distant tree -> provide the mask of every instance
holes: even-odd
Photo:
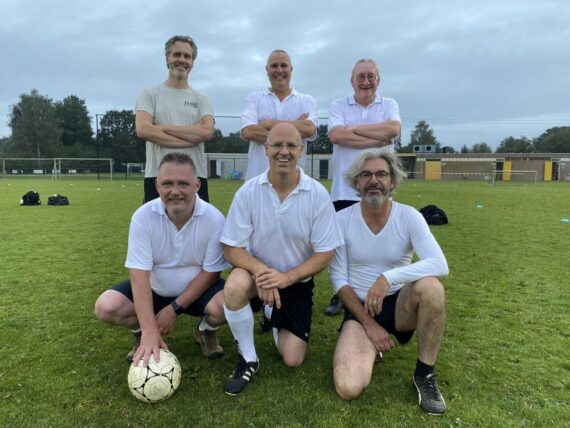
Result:
[[[442,153],[448,153],[452,154],[456,153],[456,150],[451,146],[443,146],[441,149]]]
[[[492,153],[492,149],[491,148],[488,144],[484,142],[480,142],[473,145],[470,150],[471,153]]]
[[[12,154],[13,148],[12,141],[10,137],[3,137],[5,138],[0,138],[0,157],[10,157]]]
[[[15,156],[36,157],[54,157],[59,155],[61,151],[61,143],[60,138],[62,133],[54,104],[50,98],[42,95],[34,88],[30,94],[21,94],[19,102],[11,106],[11,110],[9,114],[9,125],[12,130],[12,139]]]
[[[224,143],[224,137],[220,129],[215,128],[211,139],[205,142],[205,153],[220,153],[220,149],[221,149]]]
[[[535,153],[570,153],[570,127],[566,126],[564,127],[554,127],[549,129],[534,140]]]
[[[469,153],[469,149],[465,143],[461,148],[460,151],[460,153],[465,154],[465,153]]]
[[[312,144],[312,153],[319,154],[328,154],[332,153],[332,144],[328,135],[328,130],[326,125],[319,125],[317,129],[317,136],[316,140],[308,144]],[[307,153],[311,153],[311,147],[307,147]]]
[[[533,144],[531,140],[525,137],[521,137],[517,138],[510,136],[501,141],[499,145],[496,150],[496,153],[530,153],[534,152],[534,148]]]
[[[243,140],[241,136],[240,132],[233,132],[224,137],[224,142],[221,153],[247,153],[249,148],[249,141]]]
[[[89,147],[93,146],[93,131],[91,125],[91,120],[84,100],[74,95],[70,95],[59,102],[54,103],[62,132],[61,141],[65,149],[77,144]]]
[[[416,125],[414,129],[410,135],[410,141],[408,145],[401,147],[400,152],[412,152],[415,145],[436,145],[436,152],[441,152],[441,145],[435,136],[433,130],[425,120],[420,120]]]
[[[115,163],[140,162],[144,162],[145,158],[145,142],[136,136],[135,121],[135,113],[131,110],[112,110],[105,113],[100,122],[99,133],[96,137],[98,148],[99,157],[112,158]]]

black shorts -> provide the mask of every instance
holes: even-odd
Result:
[[[313,294],[314,282],[312,278],[309,281],[297,283],[283,289],[279,289],[279,293],[281,301],[281,310],[274,306],[270,322],[271,326],[278,329],[286,329],[303,341],[308,342],[310,334],[313,300]],[[252,309],[256,312],[262,307],[261,300],[257,297],[251,300]]]
[[[145,177],[144,182],[144,195],[143,204],[159,197],[158,192],[156,188],[156,182],[155,184],[156,177]],[[200,178],[201,186],[198,192],[199,198],[206,202],[209,202],[208,183],[207,178]]]
[[[389,333],[395,336],[397,340],[400,344],[407,344],[411,339],[415,330],[404,332],[400,332],[396,330],[395,321],[395,317],[396,303],[401,289],[395,293],[384,298],[380,314],[375,317],[376,322],[384,328]],[[344,323],[349,320],[353,320],[358,321],[354,315],[345,308],[344,317],[341,325],[339,331]]]
[[[353,205],[359,202],[360,201],[348,200],[338,200],[333,202],[333,206],[334,206],[336,212],[340,211]]]
[[[216,283],[207,290],[195,301],[188,307],[182,313],[198,317],[205,316],[204,312],[205,308],[212,298],[221,290],[223,290],[224,284],[224,279],[219,279]],[[177,297],[169,297],[161,296],[151,290],[153,299],[153,308],[155,314],[168,305]],[[130,280],[126,280],[111,288],[111,289],[119,292],[129,299],[129,300],[134,302]]]

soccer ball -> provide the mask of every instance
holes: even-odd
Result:
[[[128,383],[131,393],[139,400],[149,403],[156,403],[167,399],[174,394],[179,385],[181,376],[181,370],[180,365],[175,355],[162,349],[160,351],[160,362],[156,363],[152,354],[147,368],[143,366],[142,359],[137,366],[131,364],[128,375]]]

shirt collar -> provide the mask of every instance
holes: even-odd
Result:
[[[298,96],[298,92],[293,88],[292,88],[291,93],[284,99],[290,98],[288,97]],[[267,95],[274,95],[270,87],[266,89],[265,88],[264,94]]]
[[[193,213],[191,217],[204,215],[206,210],[206,203],[200,199],[198,193],[195,196],[195,204]],[[151,208],[153,212],[166,217],[166,212],[164,204],[160,198],[160,197],[148,203],[152,204]]]
[[[306,191],[310,190],[310,178],[304,173],[303,169],[298,166],[297,165],[297,169],[300,173],[300,177],[298,185],[297,184],[296,189]],[[262,185],[264,184],[271,185],[268,175],[269,173],[269,167],[262,174],[258,176],[258,183]]]
[[[383,99],[380,94],[379,95],[378,92],[375,94],[375,98],[372,104],[383,103]],[[348,104],[351,105],[360,105],[356,102],[355,97],[353,93],[352,95],[348,96]]]

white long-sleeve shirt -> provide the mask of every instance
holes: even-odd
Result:
[[[386,224],[378,234],[374,234],[367,225],[362,216],[360,202],[337,213],[337,219],[344,238],[345,244],[337,249],[332,263],[329,269],[333,288],[336,293],[345,285],[350,285],[361,300],[364,300],[369,289],[380,275],[384,275],[390,285],[388,295],[395,294],[405,283],[410,283],[427,276],[446,276],[448,272],[447,262],[441,249],[423,217],[415,208],[392,201],[392,208]],[[415,252],[420,260],[412,263],[412,257]]]

